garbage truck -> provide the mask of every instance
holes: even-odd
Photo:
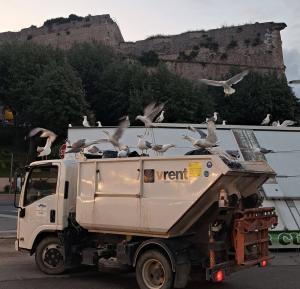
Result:
[[[130,271],[135,270],[137,283],[141,289],[152,289],[185,288],[190,280],[201,277],[209,281],[220,282],[231,273],[252,266],[265,267],[271,258],[268,248],[268,229],[277,225],[277,218],[274,208],[261,207],[262,200],[260,186],[276,173],[264,161],[225,163],[218,155],[190,155],[188,156],[166,157],[162,156],[117,158],[44,160],[31,163],[27,168],[19,199],[16,250],[28,252],[35,257],[36,266],[45,274],[60,274],[70,268],[80,265],[96,266],[101,271]]]

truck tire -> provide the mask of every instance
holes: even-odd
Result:
[[[173,287],[174,276],[169,259],[163,254],[159,251],[155,250],[148,250],[143,253],[138,259],[136,266],[136,277],[138,285],[142,289],[169,289]]]
[[[66,267],[65,266],[65,259],[64,248],[57,237],[47,237],[41,241],[38,245],[36,249],[35,255],[35,259],[37,267],[43,272],[50,275],[61,274],[65,271]]]

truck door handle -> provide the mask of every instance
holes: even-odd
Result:
[[[43,208],[45,208],[47,206],[43,204],[38,204],[38,207]]]
[[[54,210],[50,210],[50,223],[55,223],[56,215],[56,211]]]

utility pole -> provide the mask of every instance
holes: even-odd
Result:
[[[13,178],[13,162],[14,158],[13,153],[11,153],[11,157],[10,170],[10,175],[9,179],[10,187],[9,193],[11,193]]]

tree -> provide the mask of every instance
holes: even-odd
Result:
[[[67,129],[68,123],[76,124],[81,123],[82,115],[86,114],[88,106],[84,98],[84,92],[80,78],[75,73],[70,65],[65,64],[58,66],[54,63],[46,66],[41,76],[37,78],[32,88],[31,93],[32,93],[31,102],[27,107],[26,112],[26,118],[31,120],[31,126],[40,126],[52,129],[56,132],[64,135]]]
[[[225,98],[222,88],[211,87],[207,87],[207,93],[213,97],[216,103],[216,109],[220,114],[222,118],[227,120],[230,124],[253,125],[259,125],[265,117],[267,113],[271,114],[274,120],[294,119],[298,117],[299,101],[295,96],[284,77],[280,77],[275,74],[262,74],[255,72],[250,72],[241,82],[234,86],[237,92]],[[223,78],[226,79],[238,72],[236,70]]]
[[[32,43],[8,43],[0,46],[0,98],[4,103],[12,108],[17,118],[18,123],[25,123],[31,120],[26,119],[24,113],[27,107],[31,102],[31,96],[32,94],[31,89],[36,80],[43,72],[45,67],[50,63],[64,63],[64,59],[63,52],[49,47],[40,46]]]

